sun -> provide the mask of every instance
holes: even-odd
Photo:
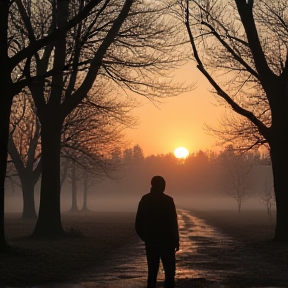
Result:
[[[179,147],[175,149],[174,152],[175,157],[179,159],[183,159],[187,158],[187,157],[189,154],[188,148],[187,150],[185,147]]]

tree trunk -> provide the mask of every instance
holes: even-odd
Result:
[[[70,211],[73,212],[78,211],[77,200],[77,189],[76,172],[75,164],[76,163],[72,162],[71,177],[72,194],[72,205]]]
[[[1,99],[0,112],[0,135],[1,139],[0,144],[0,197],[0,252],[5,251],[8,247],[5,237],[4,227],[4,223],[5,205],[4,207],[5,199],[5,188],[4,190],[7,166],[8,146],[9,124],[11,104],[12,102],[6,95],[2,95]]]
[[[42,176],[41,181],[40,202],[38,219],[32,236],[43,238],[63,236],[64,232],[61,221],[60,192],[60,148],[61,126],[62,123],[57,116],[57,113],[52,116],[50,113],[45,113],[46,115],[42,117],[41,125],[42,161]]]
[[[287,151],[286,142],[280,143],[280,141],[275,141],[278,145],[270,145],[271,149],[270,151],[272,166],[274,185],[275,196],[276,204],[276,224],[275,231],[274,240],[280,242],[288,242],[288,198],[287,163],[287,157],[284,156],[287,155]]]
[[[240,214],[241,213],[242,203],[242,199],[240,198],[241,199],[237,199],[238,209],[238,213]]]
[[[83,204],[81,212],[82,211],[89,211],[87,204],[88,192],[88,186],[86,182],[87,181],[83,181]]]
[[[11,81],[11,77],[9,69],[9,59],[7,53],[7,38],[8,24],[9,0],[0,1],[0,56],[1,70],[0,85],[2,92],[0,100],[0,143],[0,252],[7,250],[8,246],[5,238],[4,227],[4,215],[5,209],[4,205],[5,201],[5,192],[4,188],[6,175],[8,150],[8,141],[9,131],[10,115],[12,100],[12,95],[10,95],[11,89],[10,85],[12,85]]]
[[[22,186],[23,204],[22,219],[36,219],[37,217],[36,210],[35,210],[34,191],[34,185],[33,181],[29,178],[27,179],[21,180]]]

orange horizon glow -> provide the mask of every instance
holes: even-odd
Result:
[[[130,141],[130,146],[139,145],[143,150],[144,156],[168,154],[173,153],[176,147],[186,147],[190,154],[195,153],[200,150],[204,151],[211,150],[217,151],[220,147],[216,145],[218,139],[204,130],[205,124],[214,126],[218,125],[219,121],[225,110],[225,106],[216,101],[215,94],[211,93],[211,88],[210,84],[195,66],[195,63],[191,61],[175,72],[175,78],[181,82],[190,83],[195,83],[195,87],[192,91],[183,93],[175,97],[159,99],[154,106],[150,100],[140,96],[136,98],[141,101],[141,105],[133,110],[133,114],[139,118],[139,123],[135,129],[127,129],[125,132],[127,141]]]

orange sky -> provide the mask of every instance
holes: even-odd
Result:
[[[218,106],[214,95],[209,91],[213,90],[208,82],[198,70],[194,62],[191,62],[183,67],[177,74],[177,78],[187,81],[187,83],[195,83],[195,89],[190,92],[182,94],[176,97],[164,99],[162,104],[158,105],[159,109],[146,99],[143,96],[141,100],[143,106],[134,109],[134,113],[139,119],[140,124],[134,129],[130,129],[126,131],[127,138],[131,140],[133,145],[139,144],[143,151],[145,156],[163,154],[174,152],[175,148],[182,146],[186,147],[191,153],[200,150],[215,149],[215,143],[216,139],[209,135],[203,128],[205,123],[212,125],[213,123],[217,124],[220,117],[225,108]]]

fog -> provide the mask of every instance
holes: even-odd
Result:
[[[143,195],[149,192],[150,187],[148,182],[147,187],[138,188],[140,189],[136,192],[137,196],[127,195],[120,190],[121,184],[115,183],[113,191],[107,191],[105,186],[100,184],[96,187],[90,190],[88,194],[88,208],[92,211],[119,211],[136,212],[138,203]],[[220,195],[216,196],[195,196],[186,197],[177,195],[177,193],[169,191],[169,185],[165,193],[173,198],[177,209],[198,210],[237,210],[237,202],[233,197]],[[5,212],[10,213],[21,213],[23,208],[23,202],[21,189],[20,188],[12,192],[6,193],[5,204]],[[244,200],[242,208],[244,210],[265,210],[266,208],[265,204],[261,198],[255,196]],[[66,186],[61,195],[61,210],[64,212],[70,210],[72,205],[71,196],[71,191]],[[82,195],[84,193],[79,189],[78,194],[77,205],[80,210],[83,203]],[[38,211],[39,205],[39,192],[35,192],[35,201],[36,211]],[[179,191],[179,194],[184,194]]]
[[[146,157],[135,157],[131,151],[129,159],[122,158],[121,165],[107,176],[90,176],[86,183],[89,188],[87,194],[87,208],[92,211],[136,211],[139,201],[144,194],[149,193],[151,178],[155,175],[162,175],[166,181],[166,188],[165,193],[173,198],[177,208],[204,210],[238,210],[236,199],[240,197],[242,202],[241,209],[266,209],[267,199],[271,199],[272,206],[275,206],[271,166],[267,160],[251,154],[240,160],[224,153],[217,155],[201,151],[189,156],[185,161],[179,162],[172,154]],[[71,181],[71,177],[67,176],[61,189],[61,211],[70,211],[72,204],[72,191],[76,191],[77,205],[78,210],[82,210],[84,196],[83,179],[78,174],[76,181]],[[5,212],[22,212],[23,203],[21,187],[14,185],[12,189],[7,180],[5,200]],[[39,204],[40,179],[35,188],[35,207],[38,212]],[[237,191],[236,184],[242,186],[241,191]],[[76,183],[77,188],[72,189],[72,182]]]

